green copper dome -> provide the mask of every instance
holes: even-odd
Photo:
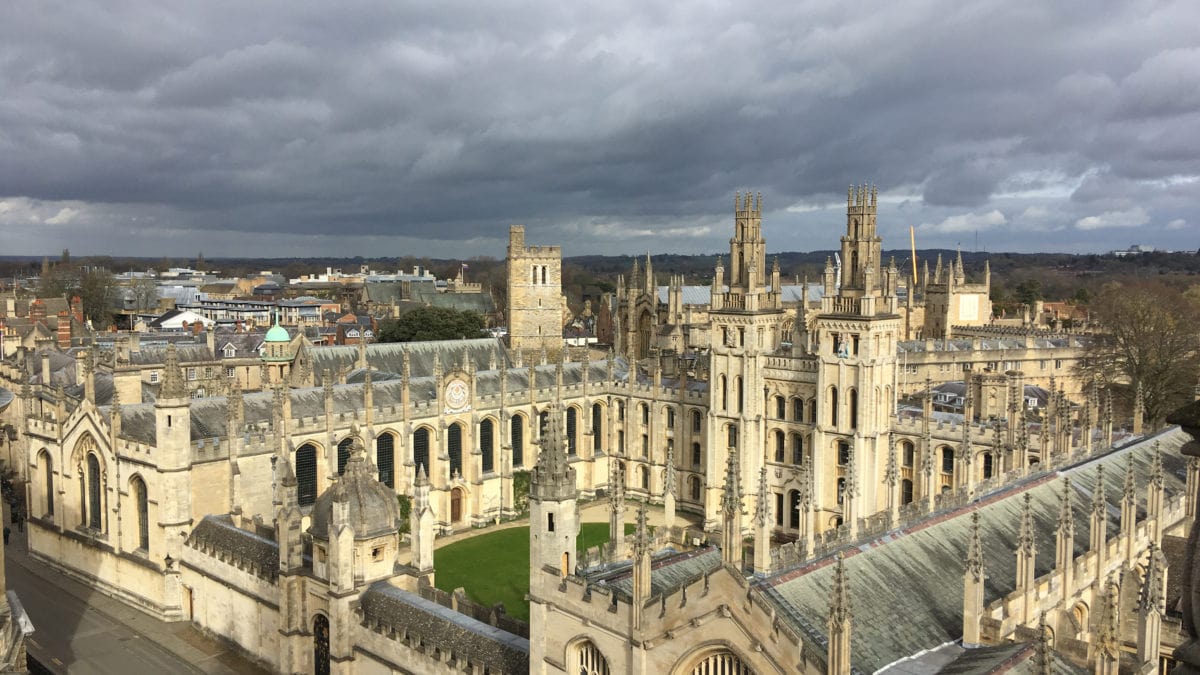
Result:
[[[290,342],[290,337],[286,329],[285,329],[277,323],[267,331],[265,338],[265,343],[285,343]]]

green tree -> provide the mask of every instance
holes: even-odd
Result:
[[[1111,387],[1131,406],[1139,384],[1142,390],[1146,420],[1154,427],[1159,426],[1167,414],[1190,400],[1200,369],[1200,335],[1195,328],[1200,322],[1200,301],[1187,296],[1179,289],[1157,281],[1136,281],[1124,284],[1112,283],[1105,285],[1089,305],[1092,320],[1100,326],[1100,332],[1090,338],[1078,367],[1080,375]]]
[[[1017,284],[1015,291],[1015,299],[1022,304],[1028,305],[1032,305],[1035,301],[1043,299],[1042,289],[1040,280],[1035,279],[1026,279]]]
[[[91,321],[94,329],[103,329],[111,325],[114,313],[117,309],[118,299],[117,286],[113,275],[105,269],[99,268],[92,268],[81,276],[75,294],[80,297],[83,307],[83,312],[86,319]]]
[[[377,338],[379,342],[397,342],[449,340],[480,337],[484,328],[483,317],[474,312],[435,307],[421,307],[408,312],[395,320],[386,320],[381,323]]]

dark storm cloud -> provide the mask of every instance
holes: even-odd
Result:
[[[526,222],[532,241],[562,244],[568,253],[720,249],[728,236],[731,193],[748,188],[766,194],[771,248],[832,248],[846,184],[872,180],[884,193],[880,224],[886,237],[916,225],[927,245],[950,245],[972,232],[1004,246],[1105,249],[1137,239],[1165,247],[1193,247],[1200,159],[1200,8],[1189,2],[1042,3],[918,1],[868,9],[843,3],[603,3],[210,2],[172,6],[129,0],[93,3],[14,1],[0,26],[0,212],[5,251],[34,253],[56,250],[156,253],[361,254],[500,255],[507,223]]]

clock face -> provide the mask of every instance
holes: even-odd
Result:
[[[444,403],[447,408],[455,411],[465,409],[469,402],[469,389],[467,383],[460,379],[453,379],[445,387]]]

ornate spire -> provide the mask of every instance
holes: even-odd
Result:
[[[1126,465],[1126,470],[1123,487],[1122,500],[1136,503],[1136,490],[1135,475],[1132,458],[1128,458]]]
[[[767,469],[765,465],[760,469],[760,471],[755,518],[755,524],[761,527],[769,527],[771,523],[771,511],[769,503],[770,492],[768,488]]]
[[[727,468],[721,504],[723,513],[735,516],[740,515],[742,510],[742,498],[740,480],[740,474],[735,450],[730,450],[727,461]]]
[[[1163,489],[1164,478],[1160,442],[1156,439],[1152,446],[1151,464],[1149,476],[1148,480],[1151,487],[1155,489]]]
[[[888,453],[884,479],[884,483],[893,488],[897,483],[899,475],[899,470],[897,460],[895,439],[893,434],[889,431],[888,438]]]
[[[842,552],[838,552],[836,558],[830,607],[830,622],[837,627],[852,618],[852,611],[849,587],[844,564],[844,556]]]
[[[1046,622],[1045,612],[1042,612],[1039,618],[1038,629],[1038,638],[1036,646],[1036,657],[1039,675],[1052,675],[1053,671],[1053,660],[1050,642],[1050,635]]]
[[[1105,585],[1105,591],[1103,599],[1101,621],[1095,646],[1103,658],[1114,660],[1119,657],[1120,641],[1119,589],[1116,583],[1110,579]]]
[[[1017,547],[1027,555],[1033,555],[1036,549],[1035,528],[1035,523],[1033,515],[1032,500],[1032,495],[1027,491],[1024,496],[1024,500],[1019,529]]]
[[[1164,577],[1166,564],[1165,559],[1158,545],[1151,539],[1148,550],[1148,562],[1145,575],[1139,595],[1137,605],[1139,612],[1163,613],[1164,597]]]
[[[972,512],[972,529],[971,538],[968,549],[966,563],[966,570],[971,576],[976,583],[982,583],[984,576],[984,563],[983,550],[980,533],[979,520],[979,511]]]
[[[1104,474],[1104,468],[1102,463],[1097,466],[1097,476],[1092,498],[1092,513],[1099,514],[1102,518],[1107,508],[1107,503],[1105,495]]]
[[[1063,482],[1063,492],[1060,498],[1060,510],[1057,522],[1057,527],[1060,532],[1071,530],[1074,526],[1072,504],[1072,491],[1070,478],[1064,475]]]
[[[168,345],[165,361],[163,378],[159,398],[168,399],[174,399],[187,398],[187,392],[177,355],[176,347],[173,343]]]
[[[635,531],[634,534],[633,553],[635,558],[638,558],[649,553],[651,546],[651,539],[647,522],[647,512],[645,502],[640,502],[637,510]]]
[[[566,444],[562,427],[563,410],[555,404],[548,408],[546,428],[538,442],[540,447],[537,463],[531,473],[531,481],[530,493],[540,499],[556,501],[575,497],[575,469],[569,464],[566,452]]]
[[[677,479],[676,474],[674,451],[673,446],[667,449],[666,458],[666,466],[664,472],[664,495],[675,496]]]

